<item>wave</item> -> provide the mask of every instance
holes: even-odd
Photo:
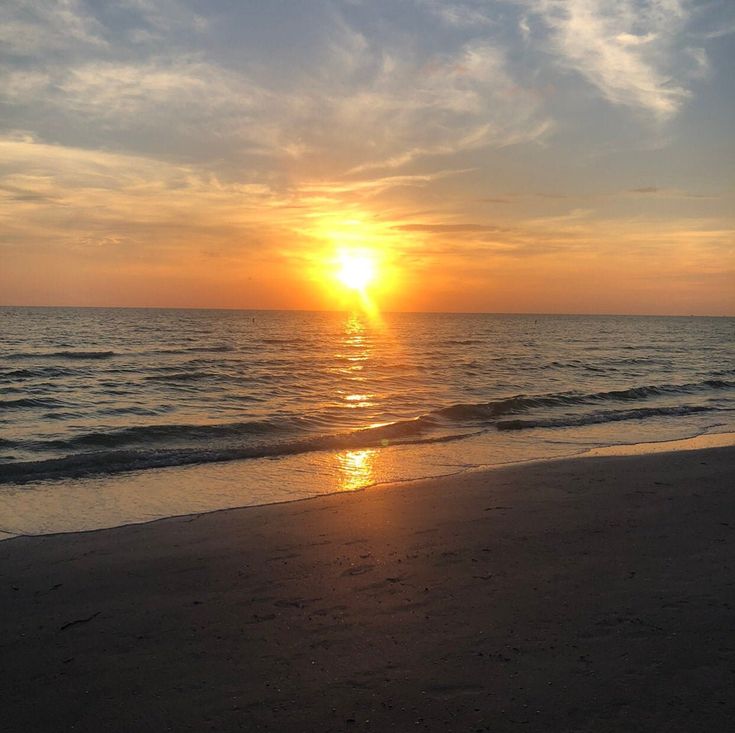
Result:
[[[423,427],[419,420],[409,420],[335,435],[318,436],[296,440],[237,447],[219,448],[136,450],[107,450],[73,454],[58,458],[10,463],[1,466],[0,483],[25,483],[42,480],[74,479],[98,475],[108,475],[145,469],[162,468],[257,458],[279,457],[323,450],[346,450],[385,446],[389,443],[412,444],[423,444],[452,441],[466,437],[467,433],[422,437]]]
[[[259,342],[267,344],[294,345],[300,345],[304,342],[300,339],[291,338],[273,337],[269,337],[265,338],[261,338]]]
[[[286,426],[275,421],[261,420],[256,421],[206,425],[186,424],[165,424],[127,427],[106,431],[94,431],[77,435],[67,439],[54,439],[35,442],[32,447],[39,449],[69,450],[91,448],[114,448],[138,444],[148,445],[154,442],[162,443],[186,440],[211,440],[227,438],[241,438],[247,436],[262,436],[284,431]]]
[[[302,417],[214,424],[163,424],[127,427],[104,431],[95,431],[84,433],[65,439],[56,438],[34,442],[28,446],[36,450],[77,450],[159,445],[164,447],[179,443],[197,442],[202,443],[235,439],[261,442],[276,437],[288,438],[307,430],[312,431],[315,426],[329,429],[333,422],[310,417]],[[335,434],[318,436],[318,440],[323,442],[334,441],[336,447],[350,447],[358,444],[362,447],[371,442],[392,441],[422,434],[437,427],[429,415],[405,420],[400,420]]]
[[[694,383],[653,385],[636,387],[620,390],[615,390],[588,395],[588,400],[632,400],[665,395],[680,394],[688,394],[713,389],[727,389],[735,387],[735,382],[709,379],[701,382]]]
[[[561,369],[581,369],[587,371],[606,374],[610,372],[617,372],[618,370],[608,365],[604,367],[585,363],[577,360],[567,362],[553,361],[546,365],[540,365],[538,368],[539,371],[543,370],[549,367]]]
[[[33,378],[45,377],[50,378],[55,378],[75,375],[79,372],[75,369],[53,366],[44,366],[40,367],[5,370],[0,370],[0,380],[7,381],[12,381]]]
[[[651,385],[592,393],[567,392],[538,395],[517,395],[483,403],[459,403],[435,410],[430,415],[455,422],[493,420],[498,417],[535,408],[566,406],[583,406],[608,401],[632,401],[664,396],[692,394],[704,391],[735,388],[735,382],[716,379],[710,379],[696,383]]]
[[[631,420],[639,420],[652,417],[673,416],[682,416],[717,410],[713,407],[692,405],[693,406],[684,406],[639,408],[627,410],[615,411],[614,410],[574,416],[565,416],[557,418],[539,419],[522,419],[504,420],[496,422],[496,429],[504,431],[538,428],[574,427],[604,423]]]
[[[166,382],[173,381],[177,382],[182,381],[190,381],[222,378],[221,375],[214,375],[208,372],[203,372],[191,371],[189,372],[178,372],[157,374],[145,376],[144,379],[148,381],[155,381]]]
[[[508,431],[545,427],[567,427],[662,416],[679,416],[721,409],[714,405],[677,405],[645,404],[648,399],[666,397],[669,404],[674,397],[735,388],[735,380],[711,379],[684,384],[657,384],[596,392],[560,392],[535,395],[518,394],[480,403],[459,403],[443,406],[412,418],[401,419],[399,415],[391,421],[356,430],[352,429],[336,414],[326,411],[300,415],[276,414],[266,418],[214,424],[167,423],[91,430],[71,436],[15,441],[0,439],[0,447],[16,447],[40,453],[43,457],[38,460],[0,464],[0,483],[29,481],[45,478],[68,478],[160,467],[285,455],[310,451],[357,449],[407,443],[425,443],[457,439],[492,428]],[[0,401],[0,409],[69,406],[55,400],[25,397]],[[154,375],[161,379],[206,378],[201,371]],[[153,414],[162,408],[139,407],[135,414]],[[553,414],[561,409],[567,414]]]
[[[107,359],[120,355],[116,352],[112,351],[65,351],[43,352],[18,352],[5,355],[3,358],[11,360],[54,359],[65,359],[98,360]]]
[[[735,375],[735,368],[731,368],[729,369],[723,369],[715,371],[710,374],[711,377],[716,377],[731,376]]]
[[[90,447],[107,443],[107,449],[80,453],[42,460],[7,463],[0,466],[0,483],[25,483],[42,480],[72,479],[142,470],[260,458],[281,457],[314,451],[377,448],[389,445],[417,445],[460,440],[474,434],[469,432],[426,435],[435,426],[429,415],[339,434],[315,436],[299,439],[229,447],[126,449],[118,447],[125,438],[143,432],[162,434],[162,426],[119,430],[114,437],[107,434],[80,436],[65,443],[67,447],[86,445]],[[685,406],[639,408],[627,410],[612,410],[583,415],[550,418],[499,420],[494,425],[500,431],[580,426],[627,420],[638,420],[660,416],[681,416],[712,411],[713,407],[692,405]],[[207,426],[169,426],[171,434],[181,435],[181,427],[188,434],[199,431],[208,433],[231,434],[254,429],[254,423],[241,425]],[[0,439],[0,446],[15,447],[18,443]]]
[[[225,353],[234,351],[234,348],[228,345],[214,345],[212,346],[199,346],[193,347],[171,348],[156,349],[147,353],[158,354],[178,354],[201,353]]]
[[[34,408],[54,408],[67,406],[64,402],[50,398],[19,398],[8,400],[0,400],[0,411],[13,409]]]
[[[171,409],[167,406],[145,407],[138,405],[126,405],[128,406],[110,407],[102,409],[98,409],[98,414],[102,415],[123,416],[131,415],[144,416],[157,416],[167,412]]]
[[[471,339],[446,339],[440,343],[445,345],[449,345],[453,346],[458,345],[475,345],[484,344],[488,342],[486,340],[469,338]]]
[[[704,390],[732,389],[735,382],[710,379],[699,383],[651,385],[603,392],[583,394],[573,392],[553,393],[542,395],[516,395],[482,403],[458,403],[433,410],[414,418],[400,419],[352,431],[353,438],[347,438],[341,432],[336,440],[347,446],[352,439],[358,442],[402,439],[438,429],[465,429],[497,425],[502,429],[511,429],[510,422],[498,423],[501,418],[546,408],[565,407],[569,409],[607,402],[643,401],[651,397],[690,394]],[[245,441],[249,443],[315,432],[330,432],[348,427],[331,412],[302,415],[285,415],[255,420],[208,424],[167,423],[125,427],[105,430],[94,430],[69,437],[34,441],[28,446],[35,450],[74,451],[92,449],[115,449],[132,446],[169,447],[180,444]],[[69,407],[66,403],[46,398],[20,398],[0,402],[0,409],[29,408],[39,407],[50,408]],[[160,379],[204,379],[205,373],[191,372],[182,374],[154,375]],[[126,408],[120,412],[144,414],[160,414],[161,408],[145,407],[134,411]],[[543,415],[533,419],[534,424],[547,418]],[[584,415],[567,419],[588,419]]]

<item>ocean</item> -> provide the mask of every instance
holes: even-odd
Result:
[[[385,482],[452,473],[483,466],[576,454],[598,446],[661,441],[735,430],[735,318],[453,314],[385,314],[373,320],[364,314],[266,311],[2,307],[0,317],[0,527],[7,535],[88,528],[232,506],[276,502]]]

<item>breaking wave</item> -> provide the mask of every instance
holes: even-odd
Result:
[[[510,396],[482,403],[458,403],[440,407],[413,418],[396,420],[356,430],[336,430],[339,424],[328,413],[213,424],[158,424],[93,430],[62,438],[52,437],[27,443],[5,440],[0,444],[44,454],[55,453],[54,457],[28,461],[11,461],[0,465],[0,483],[79,477],[155,468],[278,456],[324,450],[341,450],[454,440],[485,430],[517,431],[535,428],[561,428],[657,417],[689,415],[723,409],[703,404],[645,404],[648,400],[733,389],[735,382],[721,379],[708,379],[700,382],[652,385],[589,393],[569,392]],[[56,400],[33,398],[0,401],[0,409],[50,408],[64,405]],[[173,378],[199,378],[196,372],[169,375]],[[599,405],[611,405],[603,410]]]

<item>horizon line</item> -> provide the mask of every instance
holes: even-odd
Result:
[[[172,306],[150,305],[76,305],[0,304],[0,308],[39,309],[139,310],[179,310],[202,311],[258,312],[269,313],[286,312],[293,313],[351,313],[360,309],[309,309],[287,308],[258,308],[215,306]],[[529,311],[470,311],[414,310],[387,310],[380,313],[388,315],[400,314],[471,315],[520,316],[548,316],[631,317],[696,318],[735,318],[735,314],[659,313],[623,313],[601,312],[551,312]]]

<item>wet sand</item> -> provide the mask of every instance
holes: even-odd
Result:
[[[735,709],[735,447],[633,457],[599,457],[530,464],[284,504],[225,511],[94,532],[10,540],[0,543],[1,729],[11,731],[480,731],[729,731]]]

